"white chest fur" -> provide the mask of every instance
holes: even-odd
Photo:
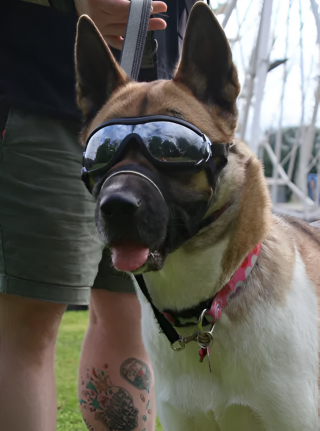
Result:
[[[177,250],[166,258],[165,264],[163,269],[157,272],[151,272],[144,275],[150,293],[154,303],[159,309],[176,309],[189,308],[202,301],[211,297],[216,293],[215,289],[221,274],[221,260],[230,239],[226,238],[216,243],[214,248],[209,248],[204,251],[197,252],[197,266],[194,262],[194,253],[189,253],[182,248]]]
[[[234,424],[238,423],[236,416],[231,429],[223,425],[226,421],[227,410],[232,404],[249,406],[256,416],[253,421],[261,423],[266,431],[317,431],[317,371],[318,363],[317,311],[314,286],[308,278],[301,258],[296,251],[296,261],[292,283],[284,306],[276,306],[265,300],[256,303],[250,314],[239,323],[230,322],[225,312],[216,325],[213,344],[211,348],[211,374],[205,358],[204,363],[199,363],[198,348],[197,343],[190,343],[183,352],[173,352],[164,334],[159,334],[159,329],[149,305],[138,289],[139,298],[142,305],[142,316],[143,336],[154,368],[158,414],[167,431],[205,431],[207,423],[218,430],[234,431],[238,429]],[[195,287],[195,279],[190,284],[184,277],[186,306],[190,306],[187,299],[191,291],[194,300],[195,291],[202,295]],[[171,309],[172,303],[166,303],[169,292],[158,291],[157,298],[163,298],[161,306]],[[186,418],[197,418],[197,427],[193,421],[189,427]],[[252,430],[260,430],[258,425],[253,425]],[[185,330],[184,334],[192,332],[190,328]],[[174,289],[174,283],[170,283],[170,289]]]

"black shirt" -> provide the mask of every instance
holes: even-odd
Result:
[[[75,41],[77,17],[73,14],[64,14],[52,8],[17,0],[1,0],[0,5],[0,103],[7,102],[13,105],[68,118],[81,118],[75,101],[74,45]],[[188,12],[195,0],[167,0],[168,11],[160,16],[167,21],[167,28],[163,31],[155,31],[154,36],[158,43],[157,62],[157,79],[170,79],[179,58]],[[120,51],[113,50],[118,60]]]

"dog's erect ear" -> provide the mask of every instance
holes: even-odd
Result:
[[[210,9],[205,3],[199,2],[193,7],[189,17],[183,47],[181,61],[174,79],[177,82],[181,82],[190,88],[193,93],[198,99],[207,104],[216,104],[224,110],[232,113],[236,112],[235,104],[240,88],[236,69],[233,63],[230,47],[226,37],[219,23]]]
[[[129,77],[125,73],[119,66],[103,38],[91,19],[88,16],[84,15],[78,20],[75,56],[77,83],[77,102],[84,115],[86,121],[91,120],[97,113],[105,103],[115,89],[129,81]]]

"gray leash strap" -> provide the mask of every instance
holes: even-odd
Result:
[[[144,49],[147,33],[151,9],[151,0],[131,0],[127,25],[123,48],[121,53],[120,64],[124,70],[132,79],[137,80],[139,73]]]

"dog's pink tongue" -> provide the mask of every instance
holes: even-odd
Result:
[[[148,258],[149,253],[149,249],[141,244],[128,242],[115,245],[111,247],[112,254],[112,258],[113,266],[117,269],[121,271],[133,271],[141,267],[145,263]]]

